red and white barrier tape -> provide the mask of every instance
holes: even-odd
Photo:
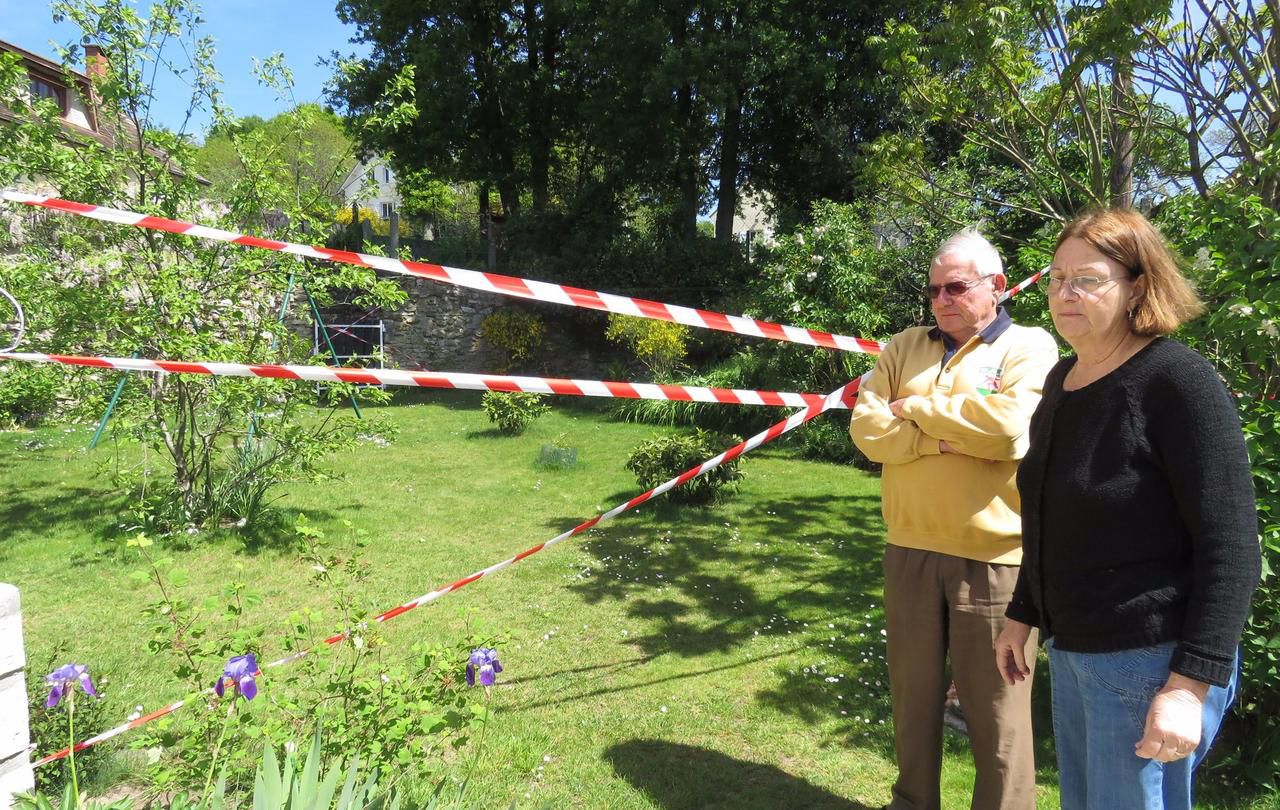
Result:
[[[0,191],[2,199],[110,222],[276,251],[304,257],[368,267],[399,274],[410,275],[493,293],[638,317],[670,321],[690,326],[847,351],[877,354],[884,348],[879,342],[737,316],[492,273],[488,273],[268,239],[165,218],[144,215],[129,211],[5,189]]]
[[[519,391],[544,394],[804,408],[823,404],[824,398],[821,394],[747,390],[675,385],[444,372],[418,372],[399,370],[338,368],[324,366],[249,364],[218,362],[189,362],[116,357],[95,357],[38,353],[0,352],[0,359],[141,372],[188,373],[218,376],[254,377],[310,381],[512,392]]]
[[[861,378],[845,385],[825,397],[817,404],[809,406],[695,467],[557,536],[486,568],[401,604],[374,617],[373,621],[382,623],[436,600],[490,574],[500,571],[546,548],[559,543],[646,502],[758,447],[777,438],[826,411],[837,408],[850,408],[861,382]],[[74,747],[77,752],[176,711],[184,705],[186,701],[179,701],[78,743]],[[262,670],[289,664],[308,655],[313,647],[266,664]],[[63,749],[40,758],[33,764],[37,767],[69,756],[70,749]],[[324,639],[323,644],[334,645],[348,637],[349,630]]]
[[[1045,268],[1032,274],[1032,275],[1010,288],[1007,288],[1003,294],[998,298],[1001,303],[1033,286],[1043,275],[1049,268]]]

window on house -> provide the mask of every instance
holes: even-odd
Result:
[[[30,92],[33,99],[45,98],[55,100],[64,115],[67,111],[66,96],[65,88],[38,77],[31,77],[30,84]]]
[[[384,219],[389,219],[394,210],[394,203],[384,202],[381,205],[381,214]]]
[[[392,179],[392,172],[390,168],[384,167],[384,182],[389,183]]]

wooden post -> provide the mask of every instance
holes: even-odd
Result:
[[[399,259],[400,216],[398,211],[394,210],[390,213],[389,226],[389,239],[388,252],[390,257]]]
[[[15,586],[0,583],[0,810],[8,810],[12,805],[11,795],[15,793],[34,791],[34,771],[29,756],[30,738],[28,706],[24,668],[25,662],[19,592]]]

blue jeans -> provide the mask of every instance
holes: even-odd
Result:
[[[1114,808],[1153,810],[1192,810],[1192,774],[1207,754],[1224,715],[1235,695],[1239,658],[1228,687],[1211,686],[1203,704],[1201,743],[1190,756],[1167,764],[1136,756],[1134,746],[1143,736],[1149,705],[1168,677],[1175,642],[1109,653],[1078,653],[1055,650],[1052,639],[1047,643],[1052,686],[1053,720],[1059,770],[1061,804],[1062,810],[1107,810]]]

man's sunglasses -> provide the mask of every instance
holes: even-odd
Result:
[[[963,295],[986,279],[991,278],[991,275],[986,275],[970,281],[956,281],[941,285],[928,285],[927,289],[930,299],[937,299],[944,289],[950,297],[955,298],[959,297]]]

